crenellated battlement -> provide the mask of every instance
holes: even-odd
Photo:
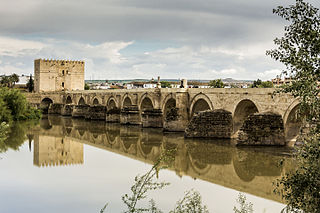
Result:
[[[65,60],[49,59],[37,59],[34,61],[40,61],[50,63],[58,63],[73,64],[84,64],[84,61],[82,60]]]

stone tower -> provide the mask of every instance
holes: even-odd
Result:
[[[34,62],[34,88],[35,92],[59,91],[84,90],[84,65],[85,65],[84,61],[78,61],[58,60],[54,60],[36,59]]]

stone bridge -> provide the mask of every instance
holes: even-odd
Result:
[[[79,145],[85,144],[109,151],[130,158],[151,164],[155,163],[162,153],[168,150],[176,149],[172,165],[169,169],[175,172],[179,176],[189,176],[195,179],[199,179],[240,191],[246,192],[261,197],[281,202],[283,202],[280,195],[273,193],[274,186],[272,182],[279,178],[285,173],[290,171],[294,168],[293,164],[289,159],[285,160],[283,165],[279,166],[279,161],[285,157],[279,154],[283,151],[272,147],[261,149],[254,149],[240,148],[233,146],[225,146],[224,143],[208,143],[205,141],[198,141],[191,139],[184,139],[183,134],[178,133],[172,134],[163,134],[161,129],[142,129],[135,126],[129,126],[114,124],[106,124],[103,122],[91,122],[81,119],[71,119],[67,117],[49,116],[49,119],[42,120],[40,126],[34,128],[29,130],[28,135],[34,139],[34,164],[37,166],[56,166],[83,163],[83,147]]]
[[[142,125],[142,127],[156,127],[163,128],[167,131],[185,131],[192,120],[201,111],[222,109],[231,115],[231,132],[230,137],[236,137],[239,131],[251,115],[259,113],[260,118],[267,112],[278,116],[269,118],[268,125],[265,129],[273,129],[272,124],[274,119],[279,119],[278,124],[283,125],[283,133],[286,141],[294,141],[298,134],[302,122],[297,118],[296,114],[299,102],[289,94],[274,94],[275,89],[268,88],[232,89],[217,88],[211,89],[174,89],[162,88],[160,89],[113,90],[97,90],[77,91],[34,93],[26,95],[29,102],[40,107],[49,113],[103,120],[110,122],[119,122],[123,124],[131,124]],[[200,123],[199,126],[207,126]],[[210,117],[209,122],[213,122]],[[223,124],[218,122],[218,126]]]

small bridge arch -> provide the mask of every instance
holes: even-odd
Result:
[[[95,107],[96,106],[100,104],[101,104],[101,102],[98,97],[94,97],[92,103]]]
[[[140,110],[144,111],[146,110],[150,110],[154,108],[154,104],[152,100],[152,98],[151,98],[146,94],[145,94],[141,97]]]
[[[42,99],[40,104],[40,108],[42,111],[42,112],[46,114],[47,113],[48,113],[49,108],[52,103],[53,105],[53,100],[50,98],[46,97]]]
[[[125,107],[131,106],[132,104],[132,100],[127,93],[123,98],[122,105],[123,109]]]
[[[213,110],[213,105],[209,97],[206,95],[202,93],[199,93],[192,99],[190,107],[190,118],[192,118],[194,114],[200,111],[211,110]]]
[[[86,105],[86,103],[83,97],[81,96],[78,102],[78,105]]]
[[[72,104],[73,102],[71,96],[68,95],[66,99],[66,104]]]
[[[251,100],[249,99],[243,99],[236,104],[235,107],[233,114],[233,122],[234,132],[236,132],[240,129],[244,122],[247,117],[252,114],[259,112],[257,105]]]
[[[300,101],[296,100],[289,106],[283,117],[284,126],[285,130],[285,135],[286,141],[290,141],[295,140],[298,135],[299,135],[301,126],[302,126],[302,117],[299,113]]]
[[[110,110],[118,108],[117,102],[113,96],[112,96],[108,99],[107,103],[106,108],[107,106],[107,110]]]

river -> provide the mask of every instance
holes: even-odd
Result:
[[[108,202],[107,212],[122,212],[125,207],[121,199],[122,195],[128,193],[136,175],[146,173],[165,150],[175,150],[173,163],[168,169],[159,171],[159,180],[171,183],[162,190],[153,191],[148,194],[148,198],[153,198],[159,208],[166,212],[172,209],[177,201],[183,197],[185,191],[193,189],[201,194],[203,203],[207,205],[210,212],[217,213],[233,212],[233,207],[238,206],[237,199],[240,191],[246,196],[247,201],[252,203],[254,212],[280,212],[284,205],[279,195],[273,193],[273,183],[287,171],[293,168],[293,164],[289,148],[273,147],[237,147],[227,140],[213,140],[185,139],[182,133],[163,133],[161,129],[145,129],[135,126],[129,126],[57,116],[50,116],[42,119],[39,124],[31,124],[27,122],[15,123],[0,156],[0,213],[22,212],[26,213],[42,212],[51,213],[64,212],[98,212]],[[279,165],[280,159],[284,159],[284,164]]]

